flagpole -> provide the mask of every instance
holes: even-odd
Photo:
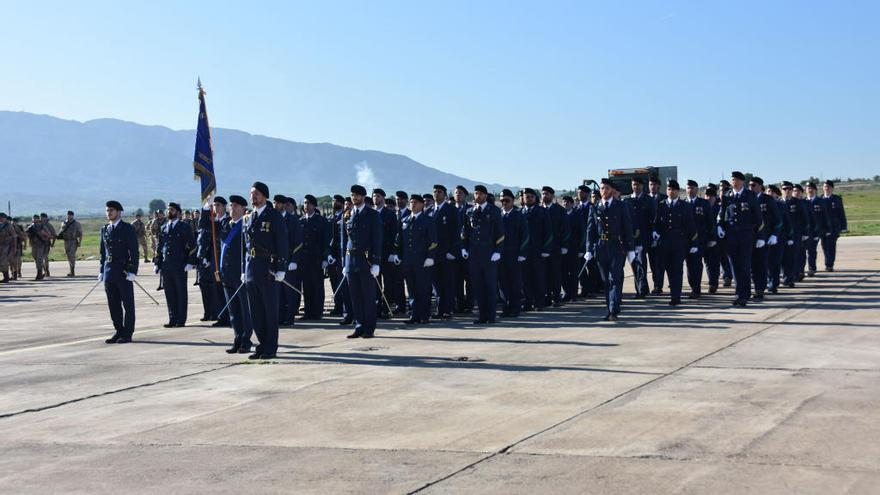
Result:
[[[214,278],[217,283],[221,282],[219,267],[219,258],[217,246],[216,217],[213,205],[212,203],[209,209],[211,220],[212,244],[212,248],[214,260]],[[199,77],[197,87],[199,94],[200,105],[204,103],[204,97],[205,93]],[[213,141],[210,137],[210,126],[207,125],[209,136],[209,140],[213,155]],[[205,106],[205,122],[208,123],[206,104]],[[216,195],[216,173],[214,179],[214,192]],[[205,201],[208,197],[204,197],[201,201]]]

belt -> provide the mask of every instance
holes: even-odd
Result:
[[[254,258],[272,258],[272,253],[265,249],[256,247],[252,247],[249,251],[249,255]]]
[[[618,240],[619,240],[619,236],[614,235],[610,236],[606,234],[602,234],[599,239],[603,241]]]

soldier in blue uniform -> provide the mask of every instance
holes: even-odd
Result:
[[[755,291],[753,296],[753,300],[763,300],[767,286],[769,273],[768,268],[770,247],[778,243],[782,224],[778,208],[774,199],[768,195],[764,193],[764,181],[756,176],[751,178],[749,185],[751,191],[755,194],[762,216],[764,228],[758,233],[752,256],[752,278]]]
[[[400,266],[405,278],[407,287],[412,297],[412,314],[405,324],[429,324],[431,290],[431,267],[435,266],[435,257],[441,254],[438,249],[437,236],[437,229],[441,227],[423,211],[424,207],[424,198],[418,194],[412,194],[410,201],[410,207],[411,213],[403,220],[395,243],[396,253],[392,255],[393,262]],[[442,204],[439,199],[436,204]]]
[[[330,244],[326,260],[328,264],[328,278],[330,279],[331,289],[335,295],[330,316],[343,316],[343,319],[350,316],[350,309],[347,305],[347,299],[342,296],[343,289],[338,289],[343,280],[342,273],[342,263],[336,261],[344,259],[344,247],[342,243],[344,226],[345,198],[337,194],[333,196],[332,213],[328,219],[328,226],[330,230]]]
[[[681,303],[682,278],[683,265],[687,255],[697,255],[699,251],[698,243],[699,235],[694,219],[694,207],[685,201],[679,200],[680,187],[676,180],[669,180],[667,186],[667,199],[659,204],[658,207],[653,238],[658,241],[664,269],[668,280],[671,297],[669,305],[675,306]]]
[[[848,229],[846,217],[842,198],[833,193],[834,187],[834,182],[830,180],[826,180],[823,185],[823,197],[830,220],[830,231],[822,239],[822,248],[824,256],[826,271],[833,272],[836,254],[837,241],[841,233],[846,233]]]
[[[584,258],[586,250],[586,230],[592,211],[593,204],[591,201],[591,193],[589,188],[585,185],[579,185],[577,188],[577,202],[575,209],[582,218],[583,222],[584,230],[582,234],[582,241],[577,251],[578,259]],[[582,297],[589,297],[590,294],[598,291],[598,287],[595,287],[590,276],[590,272],[588,269],[582,270],[578,269],[581,274],[579,282],[581,288],[579,294]]]
[[[733,267],[726,253],[727,251],[724,243],[724,239],[719,239],[716,235],[717,242],[720,247],[721,253],[721,271],[723,279],[723,287],[731,287],[733,278]],[[719,187],[718,206],[716,212],[716,228],[717,226],[717,213],[720,212],[721,202],[721,198],[731,194],[732,188],[730,182],[723,178],[719,183]]]
[[[227,313],[234,332],[234,340],[232,346],[226,349],[226,353],[233,354],[237,353],[246,354],[250,353],[252,345],[251,338],[253,331],[246,290],[242,286],[242,275],[244,268],[244,256],[243,217],[248,203],[244,197],[232,194],[229,199],[230,220],[222,225],[221,230],[217,233],[221,243],[220,254],[220,266],[221,282],[224,290]]]
[[[632,213],[632,226],[634,230],[634,249],[636,253],[636,261],[630,265],[634,277],[635,295],[637,299],[646,297],[649,291],[647,278],[648,262],[647,253],[652,244],[652,234],[657,204],[644,191],[644,179],[635,176],[631,181],[632,194],[622,200],[629,205]]]
[[[346,226],[346,254],[343,272],[349,283],[355,329],[347,338],[373,338],[376,325],[376,300],[378,283],[377,278],[380,274],[383,248],[383,227],[379,213],[366,205],[366,189],[360,185],[353,185],[351,189],[352,211]]]
[[[551,234],[548,250],[549,255],[546,259],[545,270],[546,277],[545,298],[545,304],[557,307],[561,305],[562,275],[562,257],[568,253],[568,244],[570,240],[570,234],[568,222],[566,221],[564,208],[555,201],[555,190],[549,186],[543,186],[541,192],[541,204],[546,210],[550,222]]]
[[[297,210],[295,199],[287,196],[278,194],[273,199],[274,207],[281,215],[286,227],[288,239],[288,249],[286,273],[284,279],[289,286],[283,284],[279,289],[279,326],[294,326],[295,318],[298,313],[302,297],[300,293],[295,291],[292,287],[302,290],[303,282],[299,267],[303,244],[303,236],[300,216]]]
[[[186,325],[188,300],[187,287],[187,272],[194,269],[196,248],[195,241],[191,227],[180,219],[181,211],[179,204],[170,201],[167,208],[166,221],[162,228],[157,255],[154,259],[155,270],[162,278],[169,317],[169,321],[163,327],[182,327]]]
[[[279,211],[268,204],[269,192],[268,188],[263,182],[255,182],[251,188],[250,193],[253,210],[245,219],[246,262],[245,272],[242,276],[246,286],[253,330],[259,341],[254,353],[248,359],[271,359],[276,356],[278,344],[278,329],[280,282],[284,281],[288,265],[289,241],[286,224]]]
[[[389,301],[393,300],[394,274],[398,268],[390,261],[395,249],[394,244],[399,229],[395,212],[385,206],[386,193],[382,188],[375,188],[372,193],[373,201],[383,227],[383,239],[381,273],[377,280],[379,280],[384,293],[385,299],[380,296],[376,303],[378,317],[382,319],[390,318],[389,308],[385,305],[385,300]]]
[[[300,219],[300,225],[302,233],[302,248],[299,253],[297,267],[302,283],[304,304],[302,320],[320,320],[323,316],[325,295],[324,286],[324,271],[328,266],[327,257],[329,253],[331,231],[327,221],[317,210],[317,200],[311,193],[304,196],[304,212]]]
[[[437,247],[435,257],[436,267],[433,271],[437,293],[437,318],[450,319],[455,308],[455,272],[457,265],[457,258],[460,252],[460,238],[461,226],[458,221],[458,213],[454,205],[448,201],[446,187],[437,183],[433,188],[433,195],[435,202],[433,221],[435,225]]]
[[[816,195],[817,188],[815,183],[811,182],[807,184],[807,199],[811,215],[811,225],[812,229],[810,238],[807,242],[807,261],[808,267],[807,276],[811,277],[814,276],[817,270],[817,247],[822,240],[832,232],[832,225],[827,202]]]
[[[523,282],[522,277],[522,264],[527,260],[529,240],[528,224],[521,210],[514,205],[514,196],[511,190],[505,188],[501,194],[502,214],[502,223],[504,231],[504,240],[501,252],[501,263],[499,275],[500,291],[502,299],[502,317],[518,317],[522,307]]]
[[[531,188],[524,188],[523,193],[525,204],[522,211],[528,225],[529,241],[527,255],[523,264],[524,302],[523,311],[542,310],[546,305],[546,261],[550,256],[550,251],[553,233],[547,209],[537,205],[537,192]]]
[[[727,264],[727,259],[722,247],[718,242],[717,233],[717,220],[720,209],[720,203],[717,188],[713,183],[709,183],[704,192],[704,198],[707,202],[709,209],[709,222],[711,226],[703,254],[704,261],[706,268],[708,287],[709,285],[709,294],[715,294],[718,289],[719,280],[721,276],[721,266],[722,258]]]
[[[781,224],[781,228],[779,229],[777,242],[773,245],[768,246],[769,251],[768,256],[768,291],[773,294],[778,293],[781,275],[784,250],[789,243],[793,243],[793,238],[792,224],[788,210],[782,200],[782,192],[777,185],[771,185],[767,187],[767,195],[771,197],[777,209]]]
[[[567,223],[567,228],[570,235],[566,246],[567,250],[566,254],[562,255],[563,289],[564,293],[563,302],[575,301],[578,294],[578,276],[581,267],[584,262],[583,258],[586,242],[586,221],[579,211],[574,208],[574,199],[566,194],[563,198],[563,206],[565,210],[565,219]],[[505,259],[502,255],[502,264]]]
[[[123,206],[117,201],[111,200],[106,202],[106,215],[108,223],[101,228],[100,245],[101,260],[98,281],[103,281],[109,309],[115,332],[105,343],[110,344],[131,342],[135,325],[135,308],[133,286],[138,271],[139,257],[137,236],[133,227],[122,219]]]
[[[469,274],[474,292],[474,297],[480,314],[473,324],[492,324],[496,322],[496,311],[498,291],[498,282],[497,269],[501,256],[502,245],[504,241],[503,225],[499,208],[487,202],[488,191],[482,184],[474,187],[474,204],[466,213],[461,233],[462,243],[461,256],[468,260]]]
[[[474,305],[474,297],[469,275],[468,261],[458,257],[457,261],[458,267],[455,283],[456,289],[456,298],[455,313],[471,313]],[[467,201],[468,195],[468,191],[463,185],[457,185],[454,191],[454,198],[457,214],[457,221],[459,226],[463,225],[465,213],[471,206]]]
[[[393,314],[398,315],[402,315],[407,314],[407,298],[402,270],[397,270],[394,276],[394,297],[388,301],[393,305]],[[398,232],[403,221],[412,211],[408,208],[410,195],[403,191],[399,190],[395,192],[397,208],[396,213]],[[455,279],[455,272],[451,273],[453,284]]]
[[[712,214],[712,208],[707,200],[698,196],[699,186],[695,180],[688,180],[686,188],[687,196],[684,201],[691,207],[697,238],[686,257],[687,277],[690,290],[689,298],[696,299],[701,296],[701,288],[703,269],[703,257],[708,244],[715,234],[714,229],[714,222]],[[697,251],[693,253],[693,247],[697,247]]]
[[[797,245],[797,249],[794,254],[792,283],[803,281],[805,277],[805,270],[807,254],[807,244],[810,239],[812,229],[811,208],[809,203],[804,197],[804,187],[797,182],[793,187],[790,200],[785,200],[788,205],[794,222],[798,222],[797,218],[801,218],[801,224],[804,228],[801,232],[800,241]],[[803,212],[798,214],[791,213],[791,207]]]
[[[220,233],[228,222],[229,218],[226,214],[227,200],[221,196],[215,196],[213,200],[205,204],[198,220],[197,239],[198,283],[201,293],[204,310],[203,321],[216,321],[210,326],[215,327],[229,326],[230,321],[228,313],[218,314],[225,304],[225,297],[223,287],[215,273],[219,272],[217,265],[219,258],[221,237]],[[214,259],[216,254],[218,259]]]
[[[664,268],[662,265],[662,254],[656,242],[652,242],[647,252],[647,256],[651,270],[653,284],[652,295],[661,295],[663,291],[664,281]],[[655,212],[659,204],[667,198],[660,190],[661,183],[658,177],[652,175],[649,179],[649,189],[648,196],[653,200]],[[651,228],[652,233],[657,228],[652,223]]]
[[[732,188],[730,193],[721,197],[721,206],[719,213],[717,232],[718,238],[723,240],[732,269],[736,287],[736,297],[732,305],[745,307],[751,296],[751,272],[753,248],[757,245],[763,246],[765,242],[764,237],[764,225],[761,210],[755,195],[745,187],[745,175],[738,171],[731,173]]]
[[[632,221],[628,214],[628,210],[622,201],[613,199],[613,183],[608,179],[602,179],[600,189],[601,198],[594,208],[587,228],[587,249],[584,257],[588,262],[595,258],[604,285],[607,313],[604,319],[608,321],[616,321],[621,310],[624,273],[624,265],[626,261],[633,262],[636,257],[634,247]]]

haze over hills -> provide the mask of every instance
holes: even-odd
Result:
[[[129,209],[144,207],[154,198],[177,201],[192,208],[198,204],[198,184],[193,180],[192,159],[195,137],[195,130],[176,131],[162,126],[149,126],[113,119],[100,119],[81,122],[22,112],[0,111],[0,169],[6,185],[0,192],[3,212],[10,199],[14,216],[25,216],[38,211],[52,214],[74,209],[81,214],[101,212],[105,199],[116,198]],[[354,149],[327,143],[302,143],[256,135],[233,129],[213,128],[218,194],[245,193],[256,178],[268,183],[271,194],[284,193],[300,199],[306,193],[320,195],[347,192],[351,184],[357,182],[369,187],[380,186],[390,194],[399,188],[408,192],[425,192],[436,182],[452,187],[460,183],[471,189],[478,181],[449,174],[415,161],[406,156],[376,151]],[[500,184],[485,184],[492,190],[501,190]]]

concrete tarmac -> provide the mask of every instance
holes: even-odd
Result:
[[[64,278],[66,263],[53,264],[54,278],[35,283],[33,263],[26,263],[25,280],[0,286],[0,467],[0,493],[105,493],[627,493],[879,493],[880,482],[880,237],[841,238],[836,272],[819,274],[743,309],[731,308],[732,288],[670,309],[667,296],[631,300],[632,281],[627,279],[622,317],[617,323],[602,322],[603,303],[596,298],[478,328],[466,316],[413,329],[398,319],[380,323],[375,340],[349,340],[335,317],[282,329],[278,358],[262,365],[223,352],[231,343],[232,331],[202,324],[199,288],[190,286],[188,327],[164,329],[167,316],[157,278],[143,264],[139,280],[162,304],[158,308],[136,288],[137,326],[133,344],[107,346],[102,340],[113,333],[101,286],[74,312],[69,311],[95,282],[97,262],[79,262],[79,278]]]

